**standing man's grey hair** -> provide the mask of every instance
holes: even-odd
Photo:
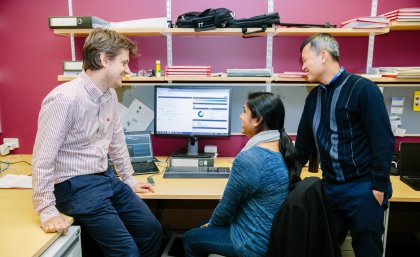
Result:
[[[318,33],[306,39],[302,44],[300,48],[300,52],[302,52],[303,48],[308,44],[310,44],[310,48],[314,50],[318,55],[321,51],[325,50],[332,56],[333,60],[339,62],[339,47],[338,43],[334,37],[329,34],[325,33]]]

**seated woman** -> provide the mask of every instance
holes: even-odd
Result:
[[[229,179],[223,195],[209,222],[199,228],[195,228],[186,232],[183,238],[186,256],[206,256],[211,253],[227,256],[265,256],[267,249],[273,217],[285,200],[292,184],[300,180],[300,174],[301,168],[296,158],[295,150],[291,140],[284,130],[285,108],[279,96],[266,92],[250,93],[243,107],[243,112],[240,116],[242,123],[242,133],[251,138],[234,160]]]

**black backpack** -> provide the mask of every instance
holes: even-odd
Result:
[[[210,30],[218,28],[222,28],[226,27],[227,23],[232,20],[234,16],[234,12],[226,8],[217,8],[213,9],[208,9],[202,12],[189,12],[178,16],[176,23],[176,27],[183,28],[193,28],[197,31],[201,31]]]
[[[248,18],[238,19],[233,19],[229,21],[228,22],[227,27],[234,28],[242,28],[242,34],[247,35],[260,32],[265,32],[268,27],[272,27],[273,24],[280,24],[280,19],[279,15],[276,11],[275,13],[270,13],[256,16]],[[261,29],[257,31],[249,32],[246,30],[249,28],[261,28]]]

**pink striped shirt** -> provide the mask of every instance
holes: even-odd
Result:
[[[42,222],[60,214],[55,206],[54,185],[76,176],[98,173],[107,170],[108,164],[107,156],[108,150],[123,182],[131,186],[138,182],[131,176],[133,172],[118,111],[118,102],[115,90],[110,89],[103,93],[95,85],[86,73],[82,72],[78,78],[57,87],[50,92],[43,101],[38,121],[38,129],[33,152],[32,168],[33,176],[33,202],[35,210],[40,216]]]

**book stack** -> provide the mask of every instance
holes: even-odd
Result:
[[[404,79],[418,78],[416,79],[420,78],[420,67],[399,67],[399,71],[397,75],[397,78],[406,78]]]
[[[68,76],[78,76],[83,70],[83,61],[63,61],[63,75]]]
[[[211,73],[211,67],[209,66],[166,66],[165,69],[165,76],[192,76],[205,77],[209,77]]]
[[[279,78],[280,77],[291,78],[307,78],[307,73],[305,72],[285,72],[281,73],[278,73]]]
[[[384,28],[388,27],[390,26],[390,22],[388,18],[380,16],[366,16],[364,17],[360,17],[345,21],[341,23],[342,27],[344,28],[363,29]]]
[[[420,67],[379,67],[378,70],[382,77],[397,78],[405,79],[416,78],[420,78]]]
[[[227,76],[230,77],[271,77],[272,75],[272,69],[267,68],[264,68],[260,69],[227,69]]]
[[[392,22],[420,22],[420,8],[403,8],[395,10],[394,10],[381,15],[382,16],[388,18]]]

